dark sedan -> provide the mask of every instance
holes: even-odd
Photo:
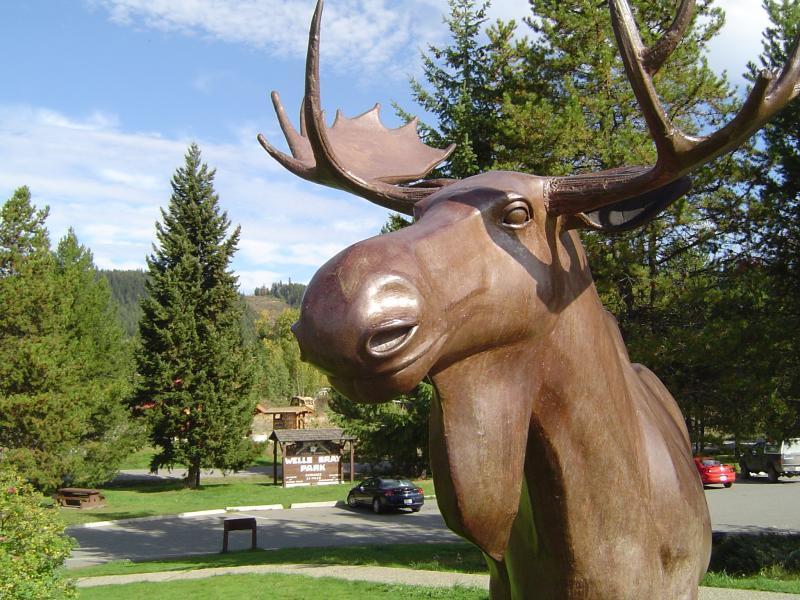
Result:
[[[370,505],[375,513],[380,513],[390,509],[408,508],[413,512],[419,512],[424,503],[423,489],[416,486],[409,480],[405,479],[375,477],[366,479],[348,492],[347,501],[349,506],[354,507],[360,504]]]

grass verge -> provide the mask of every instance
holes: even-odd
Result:
[[[86,510],[58,508],[63,519],[69,525],[91,522],[173,514],[234,506],[281,504],[286,507],[293,503],[304,502],[344,500],[352,485],[348,483],[339,485],[286,488],[273,485],[271,477],[252,476],[244,478],[204,478],[199,489],[186,489],[180,481],[162,481],[110,484],[101,489],[106,499],[106,507]],[[415,482],[429,494],[433,493],[433,484],[431,480]]]
[[[487,573],[486,565],[479,551],[469,543],[433,543],[384,546],[367,546],[316,548],[296,548],[251,552],[245,551],[223,555],[219,554],[158,561],[137,562],[118,561],[69,571],[71,576],[86,577],[170,571],[181,571],[220,567],[278,564],[347,565],[379,566],[440,571],[453,571],[467,573]],[[729,575],[723,572],[711,572],[706,575],[701,585],[711,587],[731,588],[800,594],[800,575],[780,569],[769,569],[758,575],[742,576]]]
[[[118,561],[70,570],[70,576],[85,577],[171,571],[180,571],[219,567],[284,564],[381,566],[401,568],[472,573],[487,573],[486,564],[480,552],[470,543],[428,543],[424,544],[408,544],[314,548],[290,548],[275,550],[244,551],[233,553],[207,555],[157,561],[136,562],[128,561]]]
[[[157,598],[161,600],[217,600],[221,598],[232,598],[298,600],[310,598],[323,598],[327,600],[348,600],[354,598],[379,598],[477,600],[486,600],[489,594],[484,590],[469,588],[432,588],[348,581],[330,578],[316,578],[294,575],[269,574],[265,575],[230,575],[199,580],[161,583],[141,583],[80,589],[79,600],[125,600]]]

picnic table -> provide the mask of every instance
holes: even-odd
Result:
[[[78,488],[62,488],[58,489],[54,499],[60,506],[65,507],[82,509],[87,508],[97,508],[105,506],[105,498],[98,489]]]

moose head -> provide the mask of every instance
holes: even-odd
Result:
[[[687,433],[677,405],[657,378],[643,366],[631,364],[613,319],[601,308],[576,229],[616,232],[645,225],[689,189],[688,173],[741,144],[797,94],[800,56],[796,45],[785,68],[779,74],[761,73],[736,118],[704,138],[687,135],[675,126],[659,100],[652,81],[691,23],[695,1],[682,0],[670,29],[651,48],[644,47],[627,1],[609,0],[610,13],[624,65],[659,156],[655,164],[566,177],[547,177],[515,172],[488,172],[460,180],[424,178],[454,150],[429,148],[417,137],[415,121],[392,131],[381,126],[377,107],[351,120],[337,113],[333,127],[326,126],[320,100],[319,45],[323,0],[318,2],[311,26],[299,133],[293,128],[276,93],[271,96],[292,155],[284,154],[259,135],[261,146],[288,170],[305,179],[351,192],[381,206],[415,217],[410,227],[352,245],[319,269],[306,291],[295,332],[304,358],[328,374],[333,387],[357,402],[385,402],[430,376],[436,391],[430,424],[431,457],[438,504],[450,528],[477,544],[488,558],[495,597],[693,597],[709,557],[710,529],[707,508],[691,459]],[[589,486],[595,471],[604,472],[607,482]]]

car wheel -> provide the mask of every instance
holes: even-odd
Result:
[[[352,495],[348,495],[347,500],[347,502],[348,506],[352,507],[356,507],[357,503],[357,502],[356,498]]]
[[[726,488],[730,488],[732,485],[732,483],[730,482],[726,482],[728,483],[724,483],[724,487]]]
[[[767,469],[767,471],[768,479],[770,483],[776,483],[778,482],[778,478],[779,476],[773,465],[770,464]]]
[[[749,479],[750,477],[750,472],[744,461],[741,461],[740,464],[740,476],[745,479]]]
[[[383,510],[380,500],[377,496],[376,498],[373,499],[372,506],[373,512],[376,514],[380,514]]]

